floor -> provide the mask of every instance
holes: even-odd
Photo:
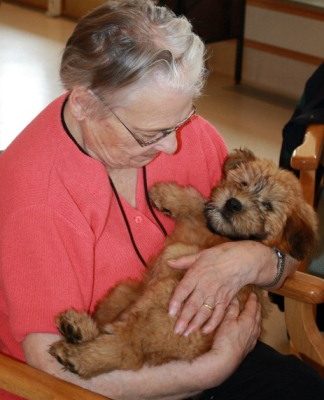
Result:
[[[74,27],[74,23],[66,19],[46,17],[45,13],[0,2],[0,149],[5,149],[27,123],[62,91],[58,75],[59,58],[66,40]],[[214,74],[210,74],[205,92],[197,104],[200,114],[214,124],[222,134],[230,149],[245,146],[258,153],[277,162],[281,141],[281,131],[284,124],[289,118],[294,107],[294,101],[243,86],[236,87],[231,78]],[[273,307],[269,318],[265,323],[265,341],[282,352],[287,352],[288,346],[283,314]]]

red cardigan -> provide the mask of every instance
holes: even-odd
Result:
[[[66,94],[53,102],[33,120],[0,157],[0,350],[24,361],[21,343],[26,335],[33,332],[57,332],[53,316],[70,307],[91,311],[98,300],[117,282],[126,278],[140,279],[144,269],[134,250],[103,165],[80,151],[64,129],[61,119],[61,110]],[[191,184],[208,197],[211,187],[219,181],[226,150],[224,143],[213,127],[200,117],[196,117],[180,131],[178,152],[174,155],[161,154],[147,166],[147,177],[148,187],[158,181],[175,181],[181,184]],[[137,245],[146,261],[163,247],[164,236],[150,213],[144,196],[142,170],[138,170],[137,207],[133,209],[125,200],[121,199]],[[169,233],[174,225],[172,220],[158,213],[159,218]]]

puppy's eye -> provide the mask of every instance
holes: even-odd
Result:
[[[267,201],[263,201],[265,202],[262,202],[262,206],[267,210],[265,211],[273,211],[273,207],[271,203],[272,202]]]
[[[246,187],[248,186],[248,183],[246,181],[242,181],[240,182],[241,186]]]

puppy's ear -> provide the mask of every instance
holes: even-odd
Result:
[[[249,150],[245,148],[243,148],[238,149],[234,149],[228,156],[224,164],[223,169],[224,173],[226,174],[229,170],[234,169],[240,164],[245,162],[254,161],[256,158],[252,151]]]
[[[314,252],[316,247],[318,238],[317,235],[317,221],[316,214],[310,206],[306,204],[307,212],[301,214],[295,213],[287,219],[286,225],[284,229],[284,239],[287,245],[287,250],[290,255],[296,259],[301,261],[310,258]]]

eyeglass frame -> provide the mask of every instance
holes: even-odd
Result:
[[[107,105],[103,99],[96,94],[95,95],[104,105],[112,114],[123,126],[131,135],[135,140],[141,147],[145,147],[154,144],[158,142],[166,137],[184,126],[190,121],[192,117],[196,115],[197,110],[195,105],[193,105],[192,109],[188,116],[182,121],[174,127],[161,131],[162,135],[151,140],[147,141],[145,141],[137,136],[134,132],[131,131],[128,127],[111,108]]]

